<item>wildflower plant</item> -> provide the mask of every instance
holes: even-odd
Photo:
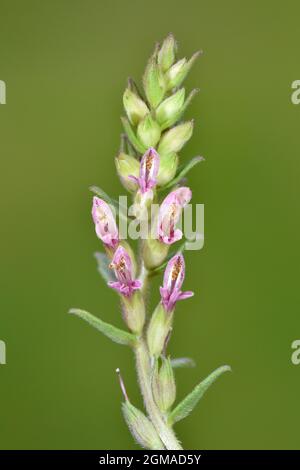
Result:
[[[192,121],[182,121],[184,112],[198,90],[193,90],[187,98],[182,83],[199,55],[199,51],[189,59],[176,60],[177,44],[171,33],[161,45],[157,45],[147,65],[143,79],[143,94],[130,78],[123,99],[126,116],[122,118],[125,133],[121,137],[120,151],[115,160],[116,168],[120,181],[133,198],[132,215],[123,214],[120,206],[116,212],[116,203],[101,189],[92,186],[94,193],[92,213],[96,234],[103,244],[105,253],[96,253],[99,270],[109,287],[115,290],[120,300],[123,318],[127,329],[121,330],[80,309],[70,309],[71,313],[85,320],[113,341],[131,347],[135,354],[138,379],[145,407],[145,413],[136,408],[129,399],[119,369],[117,371],[124,400],[122,407],[124,418],[135,440],[146,449],[183,449],[173,430],[174,424],[189,415],[208,388],[224,372],[230,370],[229,366],[219,367],[200,383],[178,404],[174,406],[176,398],[175,368],[194,364],[187,358],[171,359],[168,349],[168,345],[172,331],[177,302],[192,297],[195,293],[182,290],[185,276],[184,244],[178,249],[172,250],[172,245],[182,239],[184,233],[177,227],[182,212],[192,198],[192,190],[182,184],[183,178],[192,167],[203,159],[196,157],[187,164],[179,166],[179,153],[192,134],[194,125]],[[120,237],[116,216],[141,223],[145,222],[150,229],[150,236],[139,241],[138,254],[134,253],[128,242]],[[158,304],[151,315],[145,311],[151,278],[164,272]],[[159,209],[153,214],[150,209],[153,204],[158,204]]]

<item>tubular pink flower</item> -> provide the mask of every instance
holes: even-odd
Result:
[[[164,286],[160,287],[161,301],[166,311],[170,312],[174,309],[175,305],[178,300],[182,300],[190,297],[194,295],[193,291],[188,291],[182,292],[181,289],[184,280],[185,274],[185,264],[183,255],[179,253],[174,256],[171,259],[168,263],[164,275],[163,285]]]
[[[143,156],[140,163],[140,173],[138,179],[134,176],[129,176],[138,183],[141,193],[144,194],[149,191],[155,186],[157,182],[156,180],[159,168],[159,163],[160,159],[158,153],[151,146]]]
[[[114,216],[109,206],[106,202],[99,198],[94,195],[93,201],[92,214],[93,220],[95,224],[95,228],[97,236],[101,239],[106,246],[110,248],[115,249],[119,242],[118,230]]]
[[[159,210],[158,223],[158,237],[160,241],[166,244],[170,245],[174,243],[182,238],[182,231],[176,228],[176,224],[178,223],[182,210],[189,202],[191,200],[192,194],[191,190],[187,187],[180,187],[169,194],[164,200],[161,205]]]
[[[130,297],[135,290],[140,289],[142,283],[138,280],[132,280],[132,262],[130,257],[127,251],[120,245],[115,252],[111,263],[110,264],[110,268],[114,269],[117,281],[111,281],[107,284],[112,288],[113,288],[126,297]]]

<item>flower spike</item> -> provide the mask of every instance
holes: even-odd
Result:
[[[119,237],[116,222],[111,209],[109,205],[104,201],[98,197],[94,196],[93,200],[92,215],[95,225],[96,235],[101,239],[105,246],[109,248],[115,249],[119,242]]]
[[[117,173],[124,188],[131,193],[132,203],[129,208],[119,200],[119,212],[114,211],[117,201],[113,200],[98,187],[91,188],[96,195],[93,200],[92,215],[97,236],[104,243],[105,253],[97,253],[98,268],[108,286],[117,291],[126,330],[119,329],[84,310],[72,308],[70,312],[83,319],[114,342],[132,347],[135,356],[138,380],[144,401],[146,415],[130,402],[119,368],[116,370],[123,395],[122,411],[126,422],[134,438],[140,446],[150,450],[163,450],[170,451],[181,450],[182,446],[173,429],[173,424],[187,416],[196,405],[210,385],[224,372],[229,370],[228,365],[219,368],[202,381],[173,409],[177,389],[173,369],[176,365],[167,352],[168,344],[172,332],[176,302],[193,296],[194,292],[182,290],[185,274],[185,260],[179,249],[175,255],[168,256],[171,245],[183,237],[180,224],[183,211],[192,198],[192,191],[183,181],[184,176],[202,159],[196,157],[187,164],[183,164],[178,168],[181,150],[193,134],[194,120],[185,121],[183,115],[195,92],[191,92],[187,97],[183,82],[199,54],[194,54],[190,59],[177,57],[177,44],[173,35],[169,34],[162,44],[157,43],[143,75],[143,93],[130,78],[122,99],[127,117],[121,117],[125,133],[121,135],[121,146],[115,160]],[[152,277],[163,269],[165,270],[157,304],[151,316],[147,317],[147,299]],[[129,237],[138,241],[138,249],[135,253],[126,240]],[[172,188],[167,196],[161,197],[160,189],[164,191]],[[187,365],[188,360],[184,358],[174,362]],[[117,222],[123,222],[118,230]]]
[[[133,270],[132,265],[132,261],[127,251],[120,245],[117,249],[114,255],[109,267],[113,269],[118,280],[116,281],[109,281],[108,285],[118,291],[122,295],[126,297],[130,297],[134,291],[141,288],[141,282],[138,280],[133,280],[132,277]]]
[[[178,300],[182,300],[193,296],[195,294],[191,291],[182,292],[181,289],[184,280],[185,274],[185,264],[183,255],[179,253],[174,256],[171,259],[168,263],[164,275],[163,285],[160,289],[161,299],[163,305],[165,309],[169,312],[173,311],[175,305]]]

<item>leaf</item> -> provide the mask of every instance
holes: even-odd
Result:
[[[214,371],[206,378],[196,386],[192,392],[184,398],[170,414],[169,419],[170,424],[173,424],[181,420],[190,414],[204,394],[207,390],[218,377],[227,371],[231,371],[231,368],[227,365],[225,365],[220,367]]]
[[[196,366],[196,364],[194,360],[190,358],[184,357],[180,358],[177,358],[171,359],[171,364],[172,368],[191,368]]]
[[[94,252],[94,256],[97,262],[97,265],[98,271],[101,275],[105,281],[107,283],[111,281],[116,281],[116,278],[112,269],[109,268],[109,265],[110,261],[108,257],[105,253],[98,252]]]
[[[135,407],[127,400],[122,405],[123,416],[130,431],[137,443],[142,447],[147,449],[158,450],[163,450],[164,446],[158,434],[151,421],[140,410]]]
[[[125,131],[127,135],[129,140],[135,149],[139,151],[142,154],[148,149],[142,145],[136,136],[127,118],[123,117],[121,117],[121,120]]]
[[[113,206],[118,210],[118,201],[117,201],[112,198],[101,188],[95,185],[93,185],[89,187],[89,190],[105,201]]]
[[[191,103],[193,99],[198,93],[201,90],[197,89],[195,89],[191,91],[186,100],[183,107],[183,112],[185,112],[187,108]]]
[[[173,186],[181,180],[193,167],[202,161],[206,160],[202,157],[200,156],[196,156],[198,157],[195,157],[191,160],[185,166],[181,167],[181,168],[173,180],[172,180],[165,186],[161,189],[167,189]]]
[[[87,322],[92,326],[103,333],[103,334],[109,338],[113,341],[120,344],[127,345],[131,346],[135,344],[136,340],[136,336],[130,333],[123,330],[119,329],[112,325],[103,321],[86,311],[79,309],[73,308],[69,310],[69,314],[73,314],[81,318]]]

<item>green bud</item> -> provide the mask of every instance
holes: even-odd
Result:
[[[192,135],[193,129],[193,121],[188,121],[174,127],[163,134],[158,149],[158,154],[166,154],[175,153],[179,152]]]
[[[123,103],[128,117],[132,125],[136,126],[149,112],[149,110],[147,106],[141,98],[128,88],[124,91],[123,99]]]
[[[159,266],[163,263],[168,253],[169,247],[167,244],[162,243],[156,239],[152,238],[149,238],[144,241],[142,251],[143,260],[145,265],[146,269],[150,270],[154,269]]]
[[[122,152],[115,158],[116,169],[122,184],[127,190],[132,192],[136,191],[138,184],[128,176],[132,175],[138,178],[139,172],[140,165],[138,160],[132,156],[126,154]]]
[[[138,409],[131,404],[127,399],[122,405],[122,409],[125,420],[133,436],[139,445],[141,445],[143,448],[155,450],[160,450],[164,449],[163,443],[161,441],[153,425],[149,419]]]
[[[179,159],[177,154],[173,153],[172,154],[164,155],[160,155],[160,162],[159,171],[157,177],[157,182],[158,186],[163,186],[170,182],[174,177],[175,177],[178,165],[178,161]]]
[[[166,312],[162,304],[159,303],[154,312],[151,318],[147,331],[147,342],[149,350],[151,356],[153,356],[157,358],[161,355],[164,348],[165,342],[170,331],[172,324],[173,314],[171,311],[170,313]]]
[[[137,130],[137,136],[140,142],[147,148],[156,146],[160,138],[161,132],[160,127],[156,121],[155,122],[149,113],[139,124]]]
[[[151,107],[155,108],[159,105],[163,98],[165,93],[165,80],[161,70],[156,61],[156,54],[150,60],[147,66],[143,79],[144,88],[147,99]]]
[[[159,106],[156,111],[156,118],[162,130],[163,130],[173,125],[180,117],[183,110],[185,96],[185,92],[184,87],[163,101]]]
[[[137,334],[141,334],[145,321],[145,305],[140,291],[136,291],[129,297],[122,296],[123,318],[129,329],[133,332]]]
[[[189,61],[185,58],[182,59],[177,62],[167,71],[165,76],[167,92],[173,88],[180,86],[183,81],[186,77],[192,66],[200,54],[200,50],[193,55]]]
[[[154,372],[152,386],[154,398],[157,404],[161,411],[166,412],[171,408],[175,400],[176,396],[176,388],[174,374],[170,359],[168,358],[162,357],[162,364],[159,370],[158,367],[158,361],[156,361],[156,368]]]
[[[177,47],[175,39],[173,35],[169,34],[165,40],[163,42],[158,54],[158,63],[160,66],[163,72],[165,72],[171,67],[175,60],[175,56]]]

